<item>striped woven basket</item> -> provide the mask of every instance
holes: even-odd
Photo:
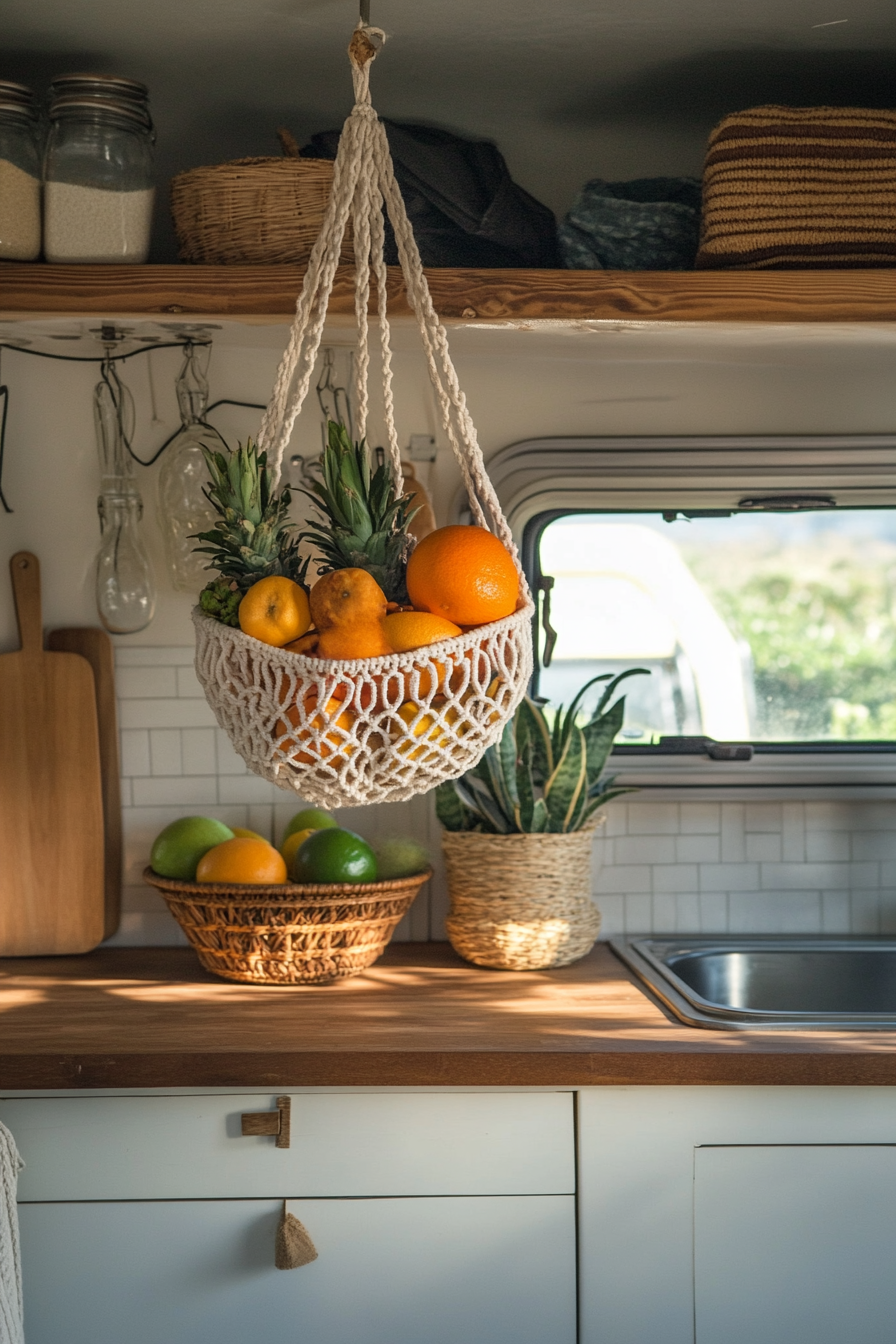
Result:
[[[696,261],[697,269],[734,267],[755,269],[875,267],[896,265],[896,111],[855,108],[796,108],[768,105],[729,115],[710,135],[703,181],[703,210],[700,246]]]

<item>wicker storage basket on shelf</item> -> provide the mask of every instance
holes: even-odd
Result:
[[[579,831],[559,834],[488,834],[473,832],[444,832],[442,838],[451,904],[446,926],[451,944],[460,955],[474,964],[496,969],[527,970],[565,966],[588,954],[597,937],[602,917],[591,899],[593,846],[596,824],[591,824]]]
[[[192,169],[174,177],[170,186],[171,209],[179,245],[179,259],[185,262],[219,264],[252,263],[306,263],[320,230],[333,186],[333,163],[324,159],[252,158]],[[353,258],[350,229],[343,240],[340,260],[349,265]]]
[[[257,984],[322,984],[355,975],[373,963],[383,952],[394,930],[433,870],[400,879],[360,884],[290,884],[263,886],[187,882],[164,878],[147,867],[143,879],[161,892],[204,968],[226,979]]]

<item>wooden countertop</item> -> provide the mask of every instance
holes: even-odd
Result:
[[[896,1032],[733,1032],[692,1029],[673,1022],[640,990],[609,949],[600,945],[577,965],[557,971],[517,973],[478,970],[464,963],[445,944],[397,944],[364,975],[329,986],[285,989],[243,986],[214,978],[202,971],[190,950],[178,948],[108,949],[80,957],[0,960],[0,1089],[171,1087],[426,1086],[576,1086],[636,1084],[783,1084],[896,1085]]]

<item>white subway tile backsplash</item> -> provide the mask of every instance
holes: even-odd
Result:
[[[183,774],[181,744],[181,733],[179,729],[166,728],[149,730],[151,767],[153,776],[178,776]]]
[[[173,667],[118,667],[116,671],[116,688],[119,699],[169,698],[177,694],[177,686],[176,671]]]
[[[716,863],[720,861],[721,839],[720,835],[683,835],[676,838],[676,861],[681,864],[700,863]]]
[[[647,865],[609,866],[602,867],[598,883],[598,898],[602,892],[614,892],[622,894],[647,893],[651,892],[651,868]]]
[[[638,802],[628,804],[627,830],[629,835],[675,835],[679,829],[679,803],[658,803]]]
[[[698,872],[696,864],[658,864],[653,867],[653,890],[655,894],[666,893],[679,893],[696,892],[698,888]]]
[[[821,831],[806,829],[806,857],[809,862],[847,862],[851,856],[850,836],[848,832],[835,830]]]
[[[786,861],[802,862],[806,858],[805,849],[805,806],[801,803],[784,803],[782,810],[783,814],[782,837],[782,858]]]
[[[896,801],[653,802],[641,795],[610,803],[594,844],[594,893],[602,915],[602,939],[626,933],[816,932],[896,932]],[[251,774],[215,721],[194,674],[192,647],[156,648],[124,645],[116,649],[125,840],[123,922],[115,944],[182,943],[184,939],[158,894],[140,878],[156,833],[177,817],[199,812],[279,840],[284,825],[304,802]],[[413,833],[429,844],[437,874],[397,931],[398,938],[443,938],[448,901],[437,825],[430,799],[415,799],[406,804],[340,811],[338,820],[369,835]]]
[[[675,840],[674,836],[658,835],[630,835],[616,838],[613,842],[615,859],[615,864],[670,864],[675,862]]]
[[[193,665],[196,653],[191,645],[175,646],[139,646],[128,643],[116,645],[115,650],[116,669],[136,667],[175,667],[185,665]]]
[[[729,932],[733,934],[755,932],[758,923],[764,932],[821,933],[821,893],[806,891],[733,892],[729,897]]]
[[[781,858],[782,844],[781,835],[762,832],[748,832],[745,837],[745,851],[747,860],[753,862],[779,862]]]
[[[742,863],[746,860],[745,839],[745,805],[740,803],[724,803],[721,810],[721,858],[723,863],[730,864]]]
[[[727,892],[756,890],[759,886],[759,864],[746,863],[728,863],[699,865],[699,882],[701,891],[722,891]]]
[[[215,730],[208,728],[191,728],[181,730],[182,773],[186,776],[216,774],[217,768]]]
[[[216,777],[157,777],[137,779],[133,781],[134,802],[137,807],[160,805],[181,805],[187,809],[187,816],[200,807],[204,807],[218,803],[218,781]],[[248,801],[240,799],[223,799],[220,801]]]
[[[745,832],[774,833],[780,833],[782,828],[782,819],[781,804],[777,802],[761,802],[745,804]]]
[[[277,791],[276,786],[255,775],[245,774],[241,776],[220,776],[217,781],[220,802],[225,803],[259,804],[271,803]]]
[[[216,726],[215,716],[205,700],[173,699],[140,699],[119,701],[119,725],[122,729],[145,728],[195,727]]]
[[[151,774],[149,739],[148,731],[144,729],[121,730],[120,737],[120,770],[122,779],[129,779],[136,776],[143,776]]]
[[[721,828],[721,817],[720,804],[701,802],[697,803],[680,803],[680,831],[682,835],[719,835]]]
[[[204,698],[204,692],[195,673],[193,665],[185,667],[177,667],[176,676],[177,695],[182,698]]]

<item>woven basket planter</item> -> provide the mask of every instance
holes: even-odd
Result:
[[[223,978],[247,983],[275,985],[322,984],[355,975],[377,960],[423,884],[431,877],[431,870],[400,879],[362,884],[288,884],[265,886],[187,882],[164,878],[147,867],[143,879],[161,892],[204,968]]]
[[[170,186],[171,209],[179,245],[179,260],[194,263],[306,263],[323,222],[333,183],[333,163],[322,159],[272,158],[248,158],[187,171],[174,176]],[[353,259],[351,233],[348,229],[341,250],[341,262],[349,265]]]
[[[472,832],[445,832],[442,836],[451,905],[446,927],[451,945],[465,959],[477,965],[496,969],[529,970],[565,966],[585,956],[597,939],[601,915],[591,900],[593,843],[596,826],[591,825],[580,831],[566,834],[521,834],[497,835]]]

